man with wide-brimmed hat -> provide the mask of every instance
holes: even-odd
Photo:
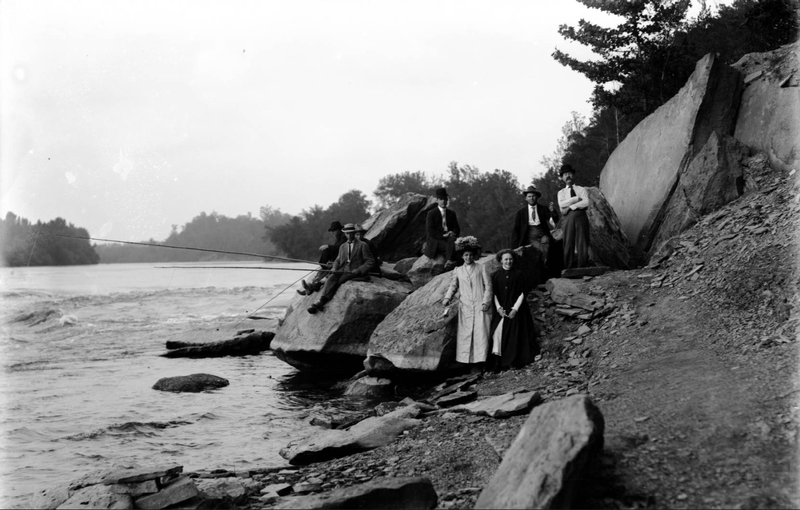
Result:
[[[446,266],[454,267],[456,262],[454,257],[455,253],[454,244],[460,233],[460,229],[455,212],[447,208],[449,197],[445,188],[438,188],[435,192],[437,206],[430,209],[426,217],[426,238],[425,255],[433,260],[438,253],[444,253],[446,261]]]
[[[528,245],[532,245],[542,253],[543,264],[546,264],[552,240],[551,229],[551,214],[548,208],[537,202],[542,195],[535,186],[531,185],[521,192],[527,204],[516,213],[512,234],[512,248]]]
[[[562,164],[559,173],[560,178],[567,186],[558,192],[558,202],[563,218],[563,233],[564,269],[588,266],[589,226],[587,211],[589,204],[588,191],[583,187],[574,184],[575,171],[570,164]]]
[[[320,298],[307,309],[309,313],[314,314],[324,309],[324,305],[332,298],[339,286],[350,280],[369,281],[369,273],[374,265],[374,258],[366,244],[355,238],[356,229],[354,224],[348,222],[342,230],[346,237],[346,241],[340,246],[338,254],[322,290]]]
[[[346,236],[342,231],[342,224],[338,220],[332,222],[328,230],[334,237],[334,243],[321,245],[319,248],[320,253],[319,262],[321,269],[330,269],[334,261],[338,254],[339,248],[346,240]],[[323,271],[317,271],[312,277],[308,283],[305,279],[300,281],[304,289],[298,289],[297,292],[302,295],[307,295],[320,289],[323,284],[323,280],[327,273]]]

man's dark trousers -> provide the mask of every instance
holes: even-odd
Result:
[[[564,269],[588,266],[589,228],[588,216],[585,209],[577,209],[571,210],[563,217],[564,225],[563,229],[564,253]],[[577,250],[577,258],[574,252]]]

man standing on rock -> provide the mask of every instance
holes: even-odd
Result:
[[[331,300],[340,285],[350,280],[369,281],[369,272],[375,261],[367,245],[355,238],[356,227],[351,223],[347,223],[342,230],[346,237],[346,242],[341,245],[337,257],[332,266],[332,271],[325,282],[320,298],[308,308],[308,312],[312,314],[323,310],[325,303]]]
[[[567,186],[558,192],[558,202],[563,218],[564,270],[579,267],[584,267],[588,266],[589,225],[587,211],[589,204],[588,191],[584,187],[573,184],[575,171],[570,164],[563,164],[559,172],[560,178]]]
[[[329,269],[338,255],[340,246],[345,242],[346,237],[342,230],[342,224],[338,221],[333,221],[328,230],[334,237],[334,243],[320,246],[319,251],[321,252],[319,260],[320,268],[324,270]],[[304,280],[300,280],[304,289],[298,289],[297,292],[302,295],[310,294],[318,290],[322,287],[322,280],[327,273],[324,271],[317,271],[312,278],[310,284]]]
[[[426,215],[426,232],[427,236],[425,250],[425,254],[429,259],[434,259],[438,253],[443,253],[446,259],[445,268],[449,269],[455,266],[455,239],[461,234],[455,211],[447,209],[449,198],[445,188],[439,188],[435,192],[437,207],[431,209]]]
[[[531,245],[541,253],[543,264],[547,264],[549,250],[552,239],[550,228],[551,214],[547,207],[536,202],[542,195],[535,186],[529,186],[523,193],[527,205],[516,213],[512,235],[512,249],[527,245]]]

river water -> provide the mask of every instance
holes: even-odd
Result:
[[[113,264],[61,267],[0,268],[2,384],[0,390],[0,435],[0,507],[24,506],[31,493],[78,477],[91,470],[129,464],[182,464],[185,471],[219,468],[234,471],[287,464],[277,452],[292,440],[312,433],[307,417],[314,408],[358,409],[363,403],[342,398],[326,390],[326,382],[306,378],[268,352],[256,356],[203,359],[170,359],[157,356],[165,350],[165,340],[206,341],[229,339],[240,329],[274,330],[294,294],[304,271],[225,269],[221,265],[296,269],[312,267],[303,264],[219,263]],[[203,372],[227,378],[231,385],[215,391],[195,394],[154,391],[151,387],[159,378]],[[175,266],[196,266],[178,270]],[[263,319],[247,319],[252,314]]]

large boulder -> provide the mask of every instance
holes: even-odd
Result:
[[[387,508],[410,509],[428,509],[436,507],[438,498],[432,483],[428,479],[419,477],[410,478],[378,478],[365,483],[337,489],[325,494],[293,497],[286,498],[274,507],[280,509],[341,508],[367,508],[378,509]]]
[[[691,227],[705,215],[717,210],[742,195],[749,186],[753,188],[754,184],[746,185],[745,164],[750,155],[750,149],[732,137],[713,133],[701,151],[681,174],[676,188],[667,205],[664,215],[647,256],[648,260],[663,242]]]
[[[363,226],[367,231],[365,236],[376,244],[383,260],[390,261],[397,261],[404,258],[417,256],[421,253],[426,237],[426,216],[429,209],[437,204],[434,198],[414,193],[407,193],[393,205],[386,209],[377,213],[364,222]]]
[[[745,85],[740,104],[734,134],[737,139],[752,148],[767,153],[773,166],[779,167],[783,164],[788,167],[796,166],[800,157],[800,116],[800,73],[798,73],[798,54],[800,43],[796,42],[769,52],[748,54],[732,66],[737,69],[745,76]]]
[[[119,494],[114,492],[111,487],[104,485],[92,485],[78,490],[59,506],[58,509],[74,509],[78,508],[95,509],[131,509],[135,508],[132,496],[128,494]]]
[[[217,376],[201,373],[184,376],[178,376],[161,378],[156,382],[152,388],[159,391],[180,392],[200,392],[224,387],[230,385],[228,380]]]
[[[415,260],[410,269],[408,269],[406,274],[411,281],[415,288],[419,288],[425,285],[429,282],[436,276],[444,273],[444,266],[446,261],[444,255],[439,255],[432,259],[423,254]]]
[[[370,417],[354,425],[347,430],[327,430],[315,433],[311,436],[291,444],[280,450],[279,454],[286,459],[293,465],[306,465],[338,458],[384,446],[396,440],[397,436],[404,431],[418,426],[421,422],[417,417],[420,413],[420,407],[412,405],[401,408],[379,417]]]
[[[687,83],[676,95],[637,125],[618,146],[605,164],[600,177],[600,188],[619,219],[621,226],[633,248],[635,259],[643,258],[650,248],[663,216],[663,210],[674,191],[680,174],[706,143],[713,132],[729,135],[733,134],[742,86],[741,74],[708,54],[699,61]]]
[[[477,500],[475,508],[573,508],[575,492],[586,479],[586,469],[590,459],[602,451],[603,443],[604,421],[600,412],[586,395],[576,395],[539,406],[533,409],[510,448],[506,452],[501,464]]]
[[[168,351],[160,356],[171,358],[183,357],[192,358],[200,358],[253,355],[264,351],[269,350],[271,341],[275,334],[274,332],[254,332],[243,336],[239,336],[232,339],[206,343],[190,343],[180,344],[172,343],[167,345]],[[171,345],[180,345],[180,347],[170,349]]]
[[[271,348],[277,357],[300,370],[331,371],[358,371],[366,355],[369,338],[378,324],[399,305],[413,291],[410,283],[372,277],[370,282],[349,281],[340,286],[332,300],[326,304],[324,310],[311,315],[306,309],[320,297],[319,292],[306,296],[296,296],[289,307],[285,318],[271,344]]]
[[[450,305],[448,315],[443,315],[444,309],[441,302],[453,276],[452,271],[434,277],[425,285],[417,290],[381,322],[372,334],[364,366],[371,375],[393,375],[397,370],[429,372],[454,370],[460,367],[455,361],[455,349],[458,308],[455,303]],[[529,245],[514,250],[518,257],[518,268],[524,272],[533,286],[544,281],[541,270],[541,254]],[[477,261],[483,270],[491,274],[500,269],[500,265],[496,260],[490,253]]]

